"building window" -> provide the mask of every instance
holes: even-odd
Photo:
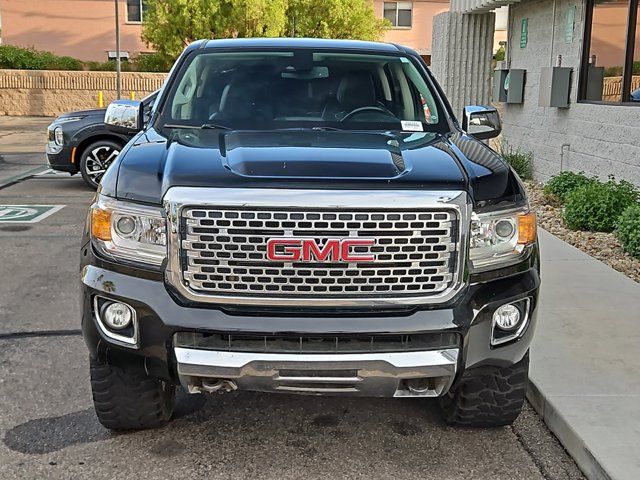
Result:
[[[412,14],[413,2],[384,2],[384,18],[390,21],[393,27],[409,28],[412,27]]]
[[[142,22],[143,18],[144,11],[146,10],[146,4],[145,0],[127,0],[127,22],[136,23]]]
[[[613,103],[635,102],[640,106],[640,47],[639,0],[588,0],[585,21],[585,30],[579,100]]]

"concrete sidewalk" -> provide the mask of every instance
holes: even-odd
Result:
[[[542,288],[537,331],[532,348],[529,399],[589,479],[636,480],[640,478],[640,285],[618,272],[546,232],[540,231],[542,258]]]
[[[45,144],[47,140],[47,127],[53,119],[48,117],[14,117],[0,116],[0,187],[6,186],[33,175],[46,170]]]

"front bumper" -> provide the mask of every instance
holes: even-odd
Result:
[[[113,363],[140,364],[152,375],[183,384],[192,391],[205,391],[203,380],[222,378],[232,380],[240,388],[265,391],[376,396],[439,396],[448,390],[465,370],[510,366],[522,359],[529,347],[535,327],[539,283],[537,252],[520,265],[479,277],[471,277],[469,284],[453,299],[445,304],[405,310],[277,310],[251,311],[189,302],[167,288],[161,275],[111,264],[95,257],[88,244],[83,249],[82,288],[83,334],[91,355]],[[458,348],[432,348],[421,352],[326,354],[269,354],[265,352],[224,352],[177,346],[174,342],[175,334],[181,332],[250,334],[341,335],[409,335],[454,332],[460,340]],[[135,309],[139,327],[137,343],[133,348],[113,342],[98,326],[93,300],[96,295],[125,302]],[[491,346],[492,314],[500,305],[529,297],[529,322],[520,339],[498,346]],[[407,382],[412,379],[427,379],[421,392],[410,391]]]
[[[441,395],[455,378],[459,349],[434,350],[421,352],[401,352],[346,354],[275,354],[271,353],[214,351],[176,347],[175,354],[180,381],[193,393],[208,391],[211,379],[224,379],[233,381],[238,388],[249,390],[296,393],[391,397],[412,396],[432,397]],[[410,383],[415,379],[421,383]]]
[[[71,161],[71,155],[72,149],[70,145],[66,144],[53,150],[47,143],[46,152],[48,167],[54,170],[66,172],[73,174],[77,173],[78,169]]]

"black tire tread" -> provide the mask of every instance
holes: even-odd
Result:
[[[166,385],[160,380],[149,376],[141,369],[127,369],[90,359],[90,375],[94,406],[98,419],[102,425],[111,430],[132,430],[154,428],[162,426],[168,422],[172,415],[175,389],[173,385]]]
[[[494,427],[511,425],[520,414],[525,398],[528,379],[529,356],[528,351],[524,358],[510,367],[498,368],[492,373],[465,373],[461,381],[451,392],[440,398],[440,408],[446,422],[452,425],[470,427]]]

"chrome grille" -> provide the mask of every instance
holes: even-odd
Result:
[[[453,284],[457,265],[458,219],[455,209],[448,209],[443,205],[439,210],[362,210],[344,211],[257,208],[186,207],[182,209],[179,223],[180,239],[180,260],[183,280],[191,290],[200,294],[246,296],[330,298],[369,298],[437,295],[445,291]],[[274,238],[291,239],[312,239],[322,248],[328,239],[373,239],[374,247],[352,247],[355,254],[373,254],[376,261],[347,263],[338,261],[274,262],[267,259],[267,241]]]

